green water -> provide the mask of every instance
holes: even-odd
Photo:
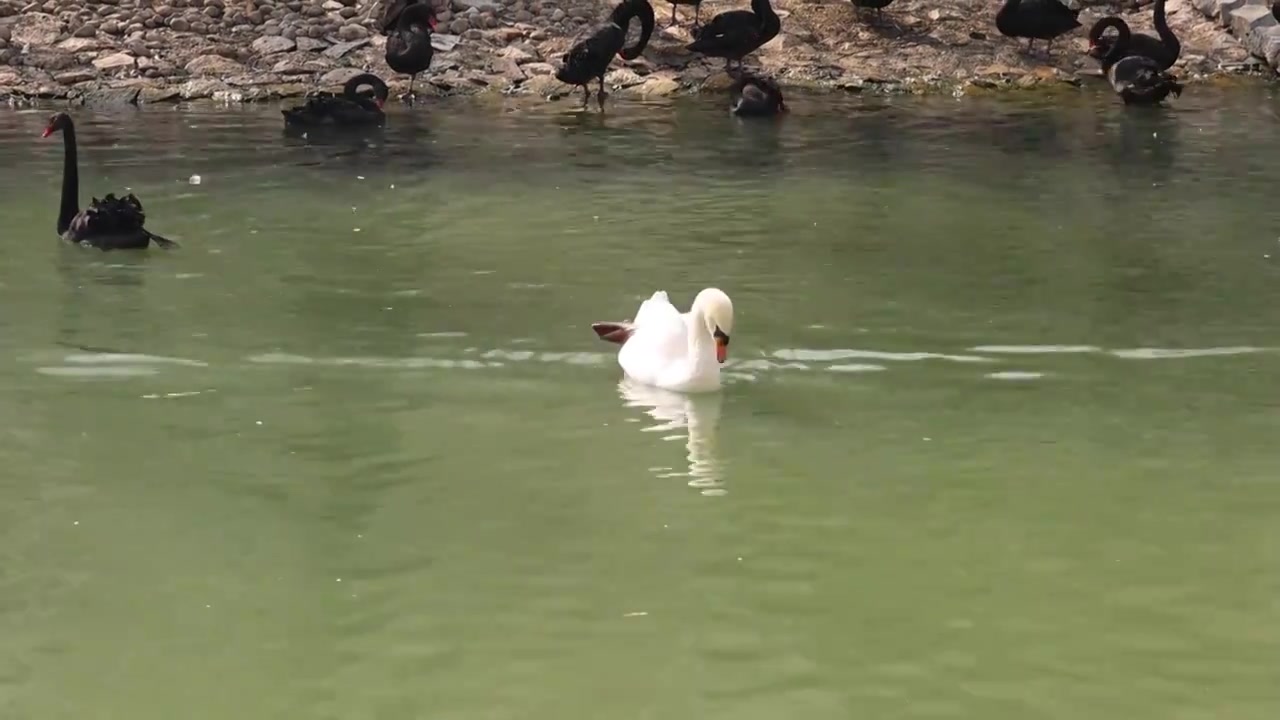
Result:
[[[736,123],[716,98],[649,106],[619,101],[604,120],[551,107],[460,102],[395,112],[382,136],[341,140],[285,138],[275,108],[204,107],[79,114],[84,197],[130,187],[145,200],[151,228],[184,244],[177,253],[103,254],[54,241],[61,143],[37,138],[49,110],[0,114],[0,203],[5,223],[0,289],[0,717],[37,719],[995,718],[1272,720],[1280,715],[1280,341],[1280,226],[1276,221],[1280,103],[1273,90],[1195,88],[1165,111],[1127,112],[1110,95],[1085,93],[1047,100],[788,98],[795,112],[782,123]],[[646,295],[665,288],[681,308],[708,284],[731,293],[737,316],[725,390],[693,400],[620,385],[612,347],[594,339],[591,321],[627,318]]]

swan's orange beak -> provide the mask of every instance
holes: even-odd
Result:
[[[718,328],[717,328],[714,334],[717,361],[722,364],[726,361],[727,357],[728,348],[730,337]]]

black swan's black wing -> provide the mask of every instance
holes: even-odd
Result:
[[[753,12],[740,10],[721,13],[712,18],[710,22],[699,29],[695,36],[695,40],[686,47],[691,51],[711,55],[737,52],[758,42],[760,35],[760,20]]]
[[[581,85],[604,74],[613,58],[622,48],[625,41],[625,33],[617,25],[609,24],[598,29],[588,38],[572,46],[562,59],[563,66],[557,73],[557,79],[567,84]]]
[[[101,199],[93,198],[89,206],[74,216],[63,237],[71,241],[86,243],[104,250],[145,248],[151,242],[165,248],[176,247],[177,243],[151,232],[144,227],[146,216],[142,205],[136,196],[131,193],[123,197],[110,194]]]
[[[384,5],[382,13],[378,21],[377,27],[383,35],[389,35],[395,28],[402,12],[408,7],[417,3],[419,0],[391,0]]]
[[[281,111],[286,123],[290,125],[312,127],[331,125],[364,125],[381,122],[384,118],[383,113],[372,100],[363,97],[353,100],[326,92],[318,92],[307,97],[305,104],[298,107]]]

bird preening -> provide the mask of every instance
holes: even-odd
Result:
[[[418,0],[395,0],[387,5],[379,22],[380,31],[387,37],[384,58],[388,66],[397,73],[410,75],[409,89],[405,97],[411,104],[414,99],[413,87],[417,76],[429,68],[433,58],[432,34],[438,23],[436,14],[430,3]]]
[[[110,193],[100,200],[95,196],[86,208],[80,210],[78,197],[79,187],[76,131],[73,120],[66,112],[59,112],[51,117],[41,136],[46,138],[57,132],[62,132],[64,145],[64,164],[59,214],[56,223],[57,233],[62,240],[104,250],[143,249],[153,243],[162,248],[177,248],[177,243],[151,232],[144,227],[146,218],[141,201],[132,193],[119,198]]]
[[[592,81],[598,81],[597,103],[602,112],[607,94],[604,88],[604,77],[614,56],[619,56],[626,60],[632,60],[640,56],[647,45],[655,27],[655,17],[653,9],[648,0],[622,0],[613,9],[606,24],[598,28],[587,38],[573,45],[562,58],[562,66],[556,74],[556,78],[565,84],[580,86],[583,90],[583,109],[589,105],[589,86]],[[638,18],[641,23],[641,34],[635,45],[629,48],[624,46],[630,21]]]
[[[389,88],[380,78],[370,73],[362,73],[351,78],[346,82],[340,95],[324,92],[310,94],[303,105],[281,111],[287,126],[300,128],[349,127],[365,127],[381,125],[385,120],[383,107],[389,95]]]

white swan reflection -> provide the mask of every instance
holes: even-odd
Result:
[[[688,471],[678,471],[668,467],[654,468],[659,477],[687,477],[689,486],[698,489],[703,495],[723,495],[726,491],[723,484],[723,465],[717,454],[717,428],[721,409],[722,393],[708,393],[686,395],[641,384],[624,377],[617,387],[626,407],[643,408],[658,424],[644,427],[641,431],[663,433],[665,440],[686,439]]]

